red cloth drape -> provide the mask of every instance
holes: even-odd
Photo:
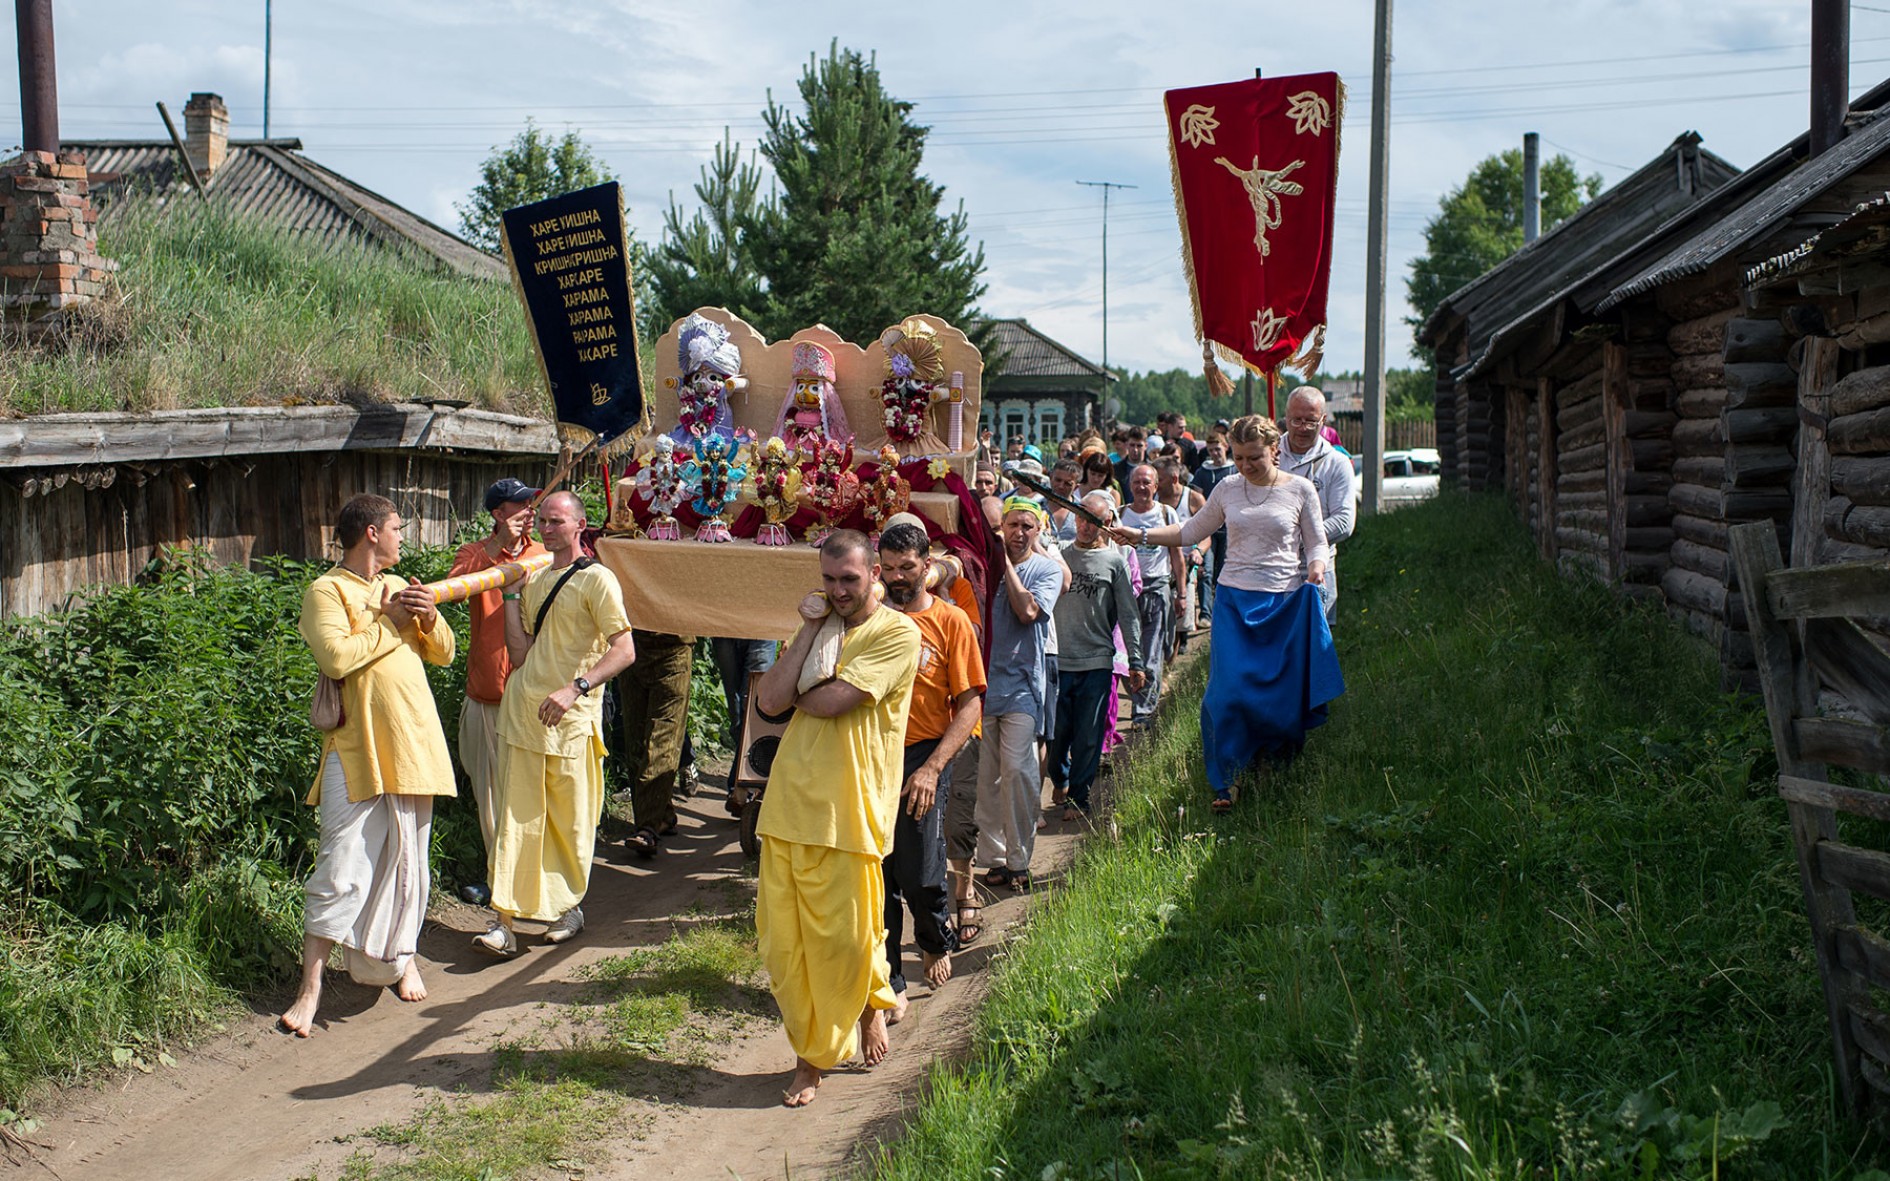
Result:
[[[1173,174],[1198,334],[1258,372],[1271,372],[1294,355],[1325,321],[1331,256],[1343,88],[1336,73],[1318,73],[1172,90],[1165,95]]]

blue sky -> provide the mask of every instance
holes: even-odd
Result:
[[[275,0],[271,134],[300,136],[310,156],[450,227],[484,157],[532,117],[551,130],[578,129],[624,181],[638,232],[653,239],[670,192],[683,199],[724,129],[752,146],[769,91],[788,100],[807,57],[832,41],[875,54],[887,86],[933,128],[926,170],[966,207],[987,253],[990,313],[1019,316],[1094,359],[1101,354],[1101,199],[1079,179],[1129,183],[1111,201],[1109,361],[1138,370],[1196,365],[1159,105],[1162,89],[1249,77],[1336,69],[1348,84],[1326,366],[1358,367],[1362,343],[1372,4],[1367,0],[1308,3],[961,2],[951,5],[567,2],[560,0]],[[1563,0],[1559,1],[1397,0],[1394,35],[1391,243],[1393,363],[1408,343],[1401,276],[1439,199],[1482,157],[1519,143],[1528,130],[1611,184],[1691,128],[1711,151],[1745,167],[1805,125],[1810,5],[1802,0]],[[93,0],[56,3],[62,134],[71,138],[162,136],[155,100],[179,112],[192,90],[217,91],[231,107],[234,136],[262,133],[263,2]],[[1852,6],[1854,94],[1890,74],[1890,2]],[[0,103],[1,143],[18,138],[18,103]]]

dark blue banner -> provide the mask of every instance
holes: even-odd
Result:
[[[504,211],[501,240],[532,331],[541,367],[555,406],[561,439],[581,448],[596,438],[607,455],[631,447],[645,426],[646,405],[638,360],[634,302],[620,186],[612,182]]]

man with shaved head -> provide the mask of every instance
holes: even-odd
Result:
[[[1318,493],[1323,526],[1331,554],[1320,590],[1329,624],[1334,617],[1336,605],[1336,556],[1339,543],[1349,537],[1354,527],[1354,476],[1349,459],[1322,436],[1326,418],[1326,400],[1321,390],[1307,385],[1297,388],[1288,400],[1280,447],[1278,466],[1280,471],[1310,479]]]
[[[601,685],[631,665],[635,658],[634,641],[616,576],[582,553],[581,533],[587,521],[580,500],[562,491],[544,499],[536,517],[540,535],[553,560],[503,597],[507,646],[515,670],[504,688],[497,726],[500,742],[494,839],[490,852],[491,904],[499,920],[473,943],[480,950],[506,958],[518,953],[515,919],[549,922],[545,941],[559,944],[577,935],[585,923],[580,903],[587,890],[597,826],[604,797]]]

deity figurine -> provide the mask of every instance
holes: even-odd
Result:
[[[806,539],[809,545],[819,546],[835,531],[837,521],[845,516],[859,500],[859,478],[851,469],[853,453],[851,443],[829,439],[822,442],[814,459],[814,471],[802,481],[801,500],[813,508],[818,518],[816,525],[809,530]]]
[[[669,434],[678,446],[691,449],[696,441],[712,433],[733,436],[733,417],[727,401],[729,393],[746,388],[747,379],[739,375],[741,356],[725,326],[693,312],[680,326],[678,338],[679,376],[666,379],[665,385],[678,391],[679,423]]]
[[[680,525],[672,514],[687,494],[675,458],[675,441],[667,435],[658,435],[652,440],[650,452],[636,476],[636,493],[647,501],[653,518],[645,534],[652,540],[681,540]]]
[[[880,449],[877,457],[878,473],[870,482],[863,482],[860,489],[860,500],[871,531],[870,537],[876,548],[879,531],[884,521],[897,514],[906,510],[910,502],[911,486],[910,481],[898,473],[899,452],[889,444]]]
[[[682,482],[694,496],[691,507],[703,518],[694,537],[698,542],[721,543],[734,540],[725,515],[730,502],[734,500],[747,473],[742,463],[746,448],[731,437],[719,434],[710,434],[694,443],[695,456],[682,467]]]
[[[850,444],[853,437],[833,385],[836,370],[833,354],[825,347],[809,340],[794,344],[790,388],[778,416],[774,434],[783,438],[803,461],[814,459],[822,449],[821,439]]]
[[[909,317],[898,326],[886,329],[879,339],[886,352],[885,377],[881,385],[882,421],[888,439],[906,459],[946,453],[947,443],[933,431],[929,419],[931,407],[952,398],[944,363],[932,326],[918,317]]]
[[[798,511],[802,473],[785,441],[776,435],[757,448],[749,480],[748,492],[763,510],[765,521],[758,529],[755,541],[757,545],[776,547],[789,545],[790,539],[785,523]]]

